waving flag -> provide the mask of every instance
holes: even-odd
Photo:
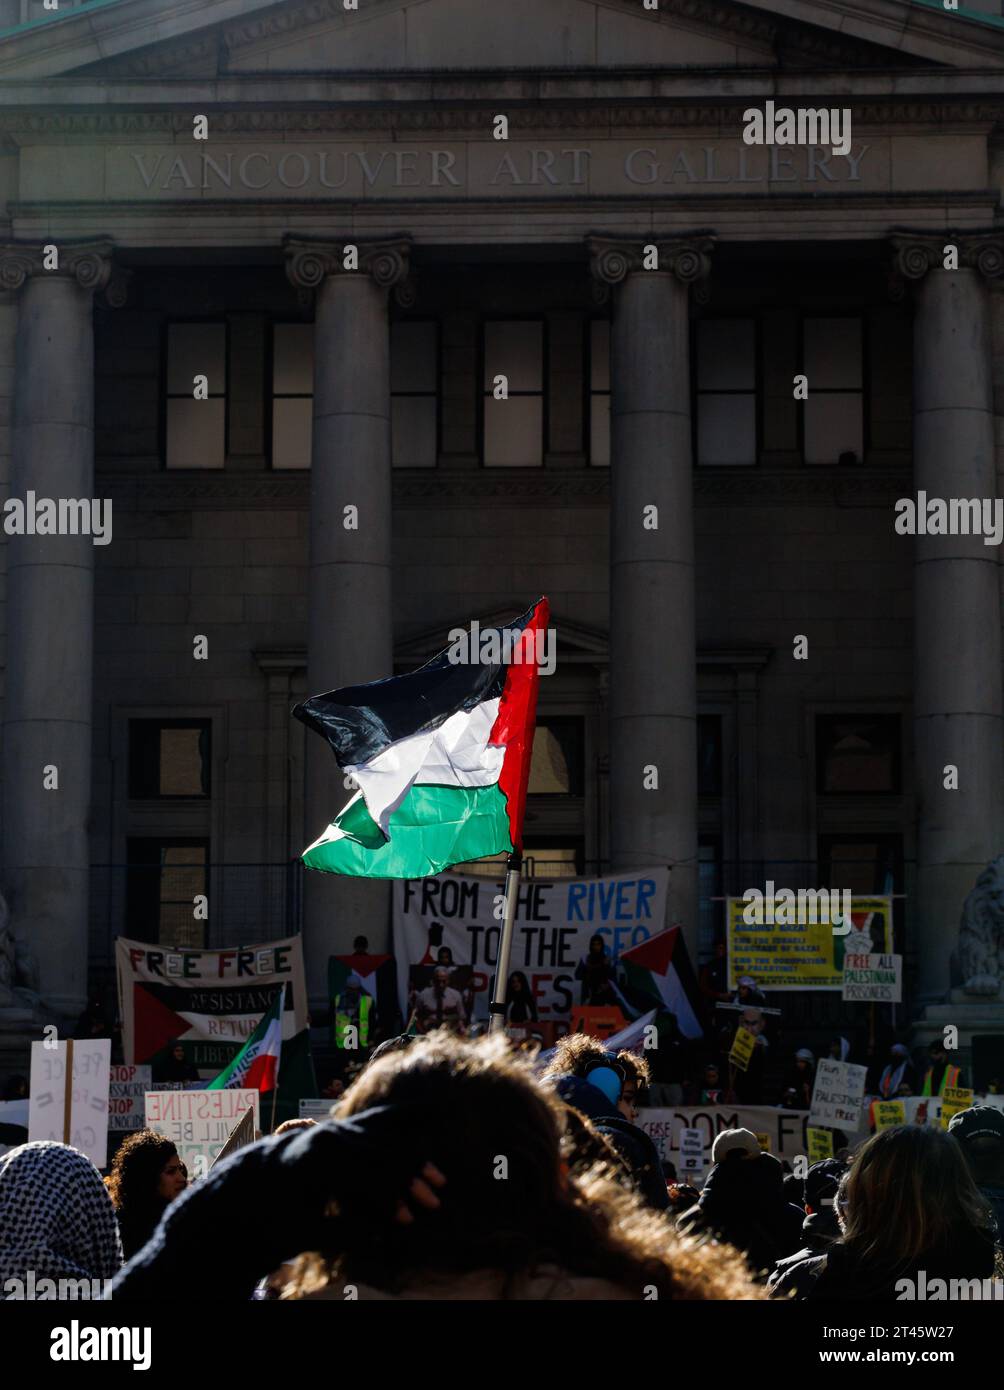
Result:
[[[620,954],[619,963],[622,968],[625,990],[634,1001],[655,1000],[659,1007],[675,1015],[680,1032],[688,1039],[703,1037],[703,1029],[699,1021],[698,994],[680,926],[672,926]]]
[[[280,989],[270,1007],[244,1046],[230,1064],[213,1080],[207,1083],[205,1089],[222,1089],[226,1088],[257,1089],[261,1092],[269,1092],[276,1087],[281,1045],[281,1020],[284,989]]]
[[[418,878],[436,874],[451,865],[521,848],[523,819],[532,750],[541,654],[549,615],[547,599],[542,598],[510,627],[480,630],[478,650],[459,654],[455,643],[414,672],[312,697],[293,709],[294,715],[329,742],[340,768],[354,777],[359,789],[328,828],[301,856],[308,867],[327,872],[378,878]]]

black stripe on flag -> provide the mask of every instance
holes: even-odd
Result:
[[[506,677],[506,663],[455,663],[448,660],[449,647],[413,672],[360,685],[349,686],[308,698],[293,709],[293,715],[328,741],[340,766],[345,767],[366,763],[392,744],[404,738],[435,729],[460,710],[469,711],[482,702],[501,697]],[[525,628],[534,612],[533,608],[506,629],[481,629],[482,634]]]

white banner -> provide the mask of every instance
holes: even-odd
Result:
[[[574,974],[594,934],[602,938],[614,963],[621,952],[664,930],[669,870],[659,868],[597,879],[523,880],[520,889],[509,970],[524,972],[541,1021],[567,1019],[573,1005],[581,1003],[581,987]],[[474,1019],[488,1018],[489,986],[497,954],[500,931],[498,904],[504,889],[504,871],[496,878],[476,878],[447,873],[426,879],[396,881],[393,889],[393,950],[396,960],[402,1012],[407,1018],[409,971],[412,965],[434,966],[445,947],[455,966],[470,968]]]
[[[205,1175],[216,1160],[238,1122],[249,1109],[253,1109],[255,1129],[260,1130],[259,1102],[261,1094],[256,1090],[216,1089],[188,1091],[154,1091],[145,1096],[145,1127],[163,1135],[174,1143],[180,1158],[188,1167],[191,1180]]]
[[[902,999],[902,956],[898,954],[857,954],[845,952],[843,966],[842,999],[846,1001],[900,1003]]]
[[[727,1129],[745,1128],[755,1134],[767,1134],[770,1139],[770,1150],[776,1157],[790,1159],[808,1152],[806,1134],[808,1112],[784,1110],[775,1107],[709,1104],[695,1107],[653,1107],[640,1110],[638,1123],[654,1140],[662,1158],[673,1161],[682,1177],[681,1144],[685,1131],[697,1131],[703,1139],[703,1168],[711,1167],[711,1149],[716,1136]],[[685,1154],[696,1154],[697,1137],[689,1137]]]

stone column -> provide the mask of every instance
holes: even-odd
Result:
[[[58,1014],[76,1015],[86,1002],[88,946],[89,815],[91,786],[93,599],[94,547],[91,535],[8,535],[8,624],[3,743],[3,885],[12,913],[14,930],[38,962],[43,1003]],[[88,500],[94,498],[94,357],[92,306],[94,292],[108,284],[112,270],[110,242],[59,246],[58,269],[45,269],[41,248],[15,245],[0,246],[0,285],[20,291],[16,355],[10,499]]]
[[[692,961],[697,962],[698,898],[697,696],[688,297],[690,283],[708,273],[713,242],[704,236],[656,243],[659,268],[645,269],[652,244],[590,239],[593,275],[614,289],[611,358],[610,757],[610,833],[612,865],[619,870],[667,864],[671,867],[668,921],[682,923]]]
[[[917,895],[911,906],[921,999],[931,1001],[946,995],[963,902],[979,873],[1000,850],[1004,816],[1004,722],[999,551],[978,535],[916,536],[914,543],[914,721],[917,810]],[[952,236],[894,238],[898,271],[916,284],[914,331],[914,487],[932,499],[995,499],[996,494],[989,279],[1004,273],[1004,238],[998,235]],[[958,246],[960,269],[944,270],[944,247]],[[945,789],[947,766],[958,768],[958,790]]]
[[[285,243],[287,270],[293,285],[316,291],[308,620],[308,690],[311,695],[392,675],[391,534],[392,521],[388,290],[408,273],[408,241],[358,242],[358,270],[343,269],[344,245],[289,239]],[[366,934],[374,951],[386,948],[390,897],[386,883],[307,872],[304,899],[304,924],[309,993],[315,1004],[325,1000],[328,955],[350,951],[355,934]],[[308,843],[321,834],[351,796],[331,751],[323,740],[312,733],[307,737],[306,828]]]

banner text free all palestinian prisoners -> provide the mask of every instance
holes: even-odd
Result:
[[[600,935],[614,960],[624,951],[664,929],[669,869],[658,868],[596,879],[524,880],[520,885],[510,968],[525,973],[541,1019],[567,1019],[572,1007],[580,1002],[575,970],[593,935]],[[489,987],[495,964],[501,927],[495,901],[503,893],[504,879],[444,873],[432,878],[395,882],[393,905],[393,949],[397,962],[402,1011],[406,1008],[409,966],[434,962],[440,945],[450,948],[455,964],[473,966],[474,1018],[487,1019]]]

